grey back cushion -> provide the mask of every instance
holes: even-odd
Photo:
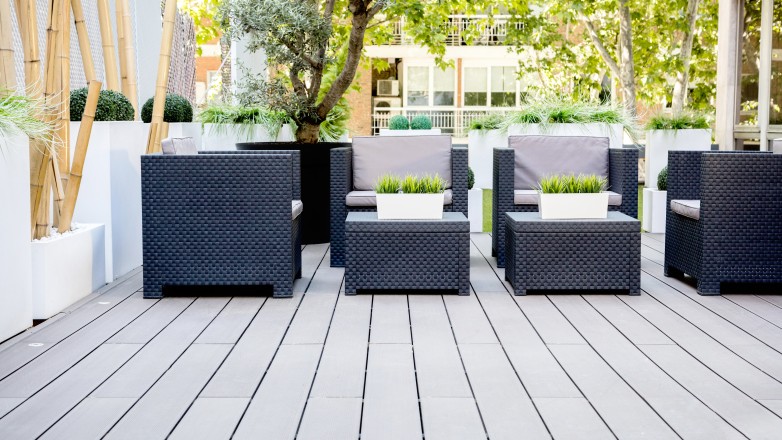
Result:
[[[161,141],[161,146],[163,154],[170,155],[196,155],[198,152],[193,138],[189,137],[183,138],[168,138]]]
[[[446,187],[451,188],[452,173],[451,150],[451,136],[399,136],[357,137],[353,139],[352,149],[353,153],[353,189],[361,191],[373,190],[378,178],[386,174],[396,174],[402,177],[408,174],[422,176],[426,174],[433,175],[437,174],[448,182]]]
[[[528,136],[509,136],[509,147],[515,150],[514,190],[521,190],[536,189],[540,180],[545,177],[557,174],[594,174],[608,179],[609,167],[609,139],[605,137],[587,137],[539,136],[532,135]]]

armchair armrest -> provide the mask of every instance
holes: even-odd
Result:
[[[497,254],[499,264],[504,267],[504,213],[514,211],[514,192],[515,150],[503,147],[493,149],[493,174],[492,215],[492,248]]]
[[[345,263],[345,219],[347,215],[346,196],[352,189],[353,185],[352,176],[352,148],[348,147],[333,148],[330,152],[330,222],[331,246],[330,259],[331,266],[342,267]]]
[[[636,219],[638,215],[637,209],[638,203],[638,149],[634,148],[613,148],[609,150],[609,189],[622,195],[622,203],[620,207],[621,212]]]
[[[452,180],[451,184],[453,193],[453,212],[461,212],[468,217],[468,152],[467,148],[461,147],[456,147],[452,149]]]
[[[301,200],[301,152],[297,150],[230,150],[228,151],[204,151],[197,153],[202,155],[207,154],[211,155],[218,154],[238,154],[277,155],[282,154],[291,156],[292,164],[292,198],[295,200]]]

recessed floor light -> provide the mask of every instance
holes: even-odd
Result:
[[[101,301],[103,302],[98,302],[98,304],[103,305],[107,305],[112,303],[107,301]]]
[[[28,345],[28,346],[33,347],[40,347],[44,345],[43,343],[31,343],[29,344]]]

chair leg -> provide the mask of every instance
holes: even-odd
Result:
[[[699,295],[705,296],[716,295],[720,295],[720,282],[718,281],[698,279],[697,282],[696,290]]]
[[[666,264],[665,266],[664,264],[664,276],[669,277],[683,278],[685,274],[681,271],[673,267]]]

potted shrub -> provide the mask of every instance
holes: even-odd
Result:
[[[164,110],[164,122],[169,124],[167,137],[189,137],[193,138],[197,146],[201,147],[201,128],[199,124],[193,122],[193,109],[191,103],[185,98],[177,94],[170,93],[166,94]],[[143,122],[147,124],[151,122],[154,103],[154,97],[148,99],[142,107],[141,112],[141,118]]]
[[[468,218],[470,222],[470,232],[483,232],[483,189],[475,187],[475,175],[472,169],[468,167]]]
[[[432,119],[425,115],[420,115],[414,116],[410,121],[406,116],[400,115],[395,115],[389,119],[389,129],[380,129],[380,136],[410,136],[433,135],[441,135],[441,129],[437,128],[432,128]]]
[[[656,178],[664,167],[668,165],[668,152],[676,150],[692,150],[707,151],[711,149],[712,134],[708,120],[704,115],[689,112],[676,115],[659,115],[651,118],[647,124],[645,159],[645,188],[655,188]]]
[[[608,206],[607,179],[594,175],[555,175],[542,179],[539,183],[539,206],[542,219],[580,219],[607,218]]]
[[[199,119],[202,125],[202,139],[201,146],[203,150],[221,151],[226,150],[235,150],[238,143],[255,142],[290,142],[294,141],[293,132],[293,122],[284,112],[271,110],[260,106],[251,106],[247,107],[225,104],[211,104],[199,114]]]
[[[642,228],[648,232],[655,233],[665,233],[667,206],[667,186],[668,168],[666,165],[657,176],[655,187],[645,187],[643,190],[643,207]]]
[[[636,138],[635,121],[622,106],[609,103],[600,103],[588,101],[577,101],[549,98],[535,101],[525,105],[520,111],[509,113],[502,124],[510,136],[517,135],[587,136],[609,137],[611,148],[623,148],[623,134],[625,130],[632,138]]]
[[[375,187],[377,202],[378,219],[442,219],[443,214],[444,194],[446,183],[439,175],[418,177],[409,175],[404,178],[392,175],[386,175],[381,177]]]
[[[110,282],[142,265],[141,226],[140,157],[144,153],[148,131],[141,122],[134,120],[135,112],[129,100],[123,94],[110,90],[101,90],[89,141],[89,145],[79,192],[79,202],[74,213],[74,221],[78,223],[104,224],[104,255],[105,282]],[[72,150],[75,146],[87,97],[87,87],[70,92],[70,139]]]
[[[478,188],[482,188],[491,189],[493,185],[493,149],[497,147],[506,147],[508,144],[508,136],[506,131],[502,129],[502,124],[504,119],[503,115],[492,113],[475,119],[470,123],[468,135],[469,165],[475,172],[475,183]]]

